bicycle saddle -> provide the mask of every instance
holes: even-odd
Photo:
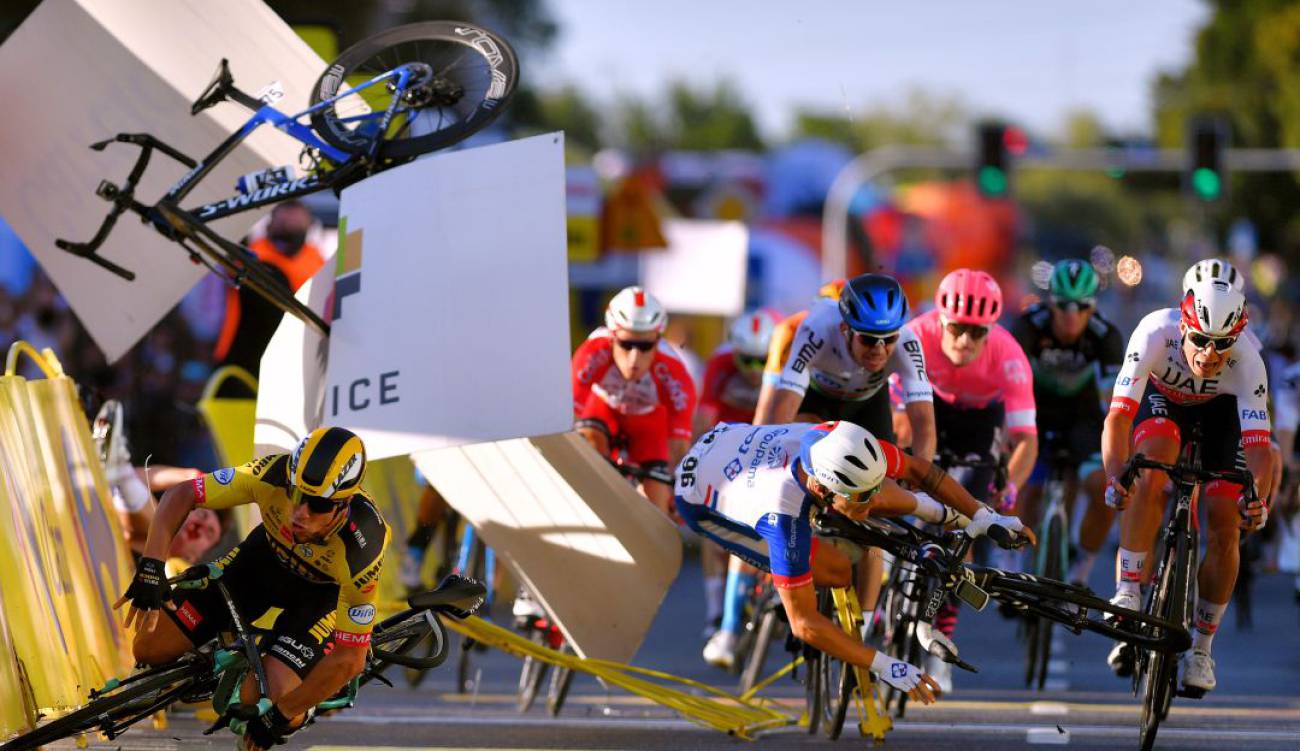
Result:
[[[412,595],[408,600],[408,604],[415,609],[450,607],[471,612],[477,608],[486,594],[486,588],[482,583],[453,574],[446,577],[436,589]]]

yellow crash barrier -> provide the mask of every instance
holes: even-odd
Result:
[[[65,375],[52,351],[38,352],[26,342],[16,342],[8,352],[5,375],[0,378],[0,609],[0,737],[30,728],[37,715],[57,712],[81,704],[91,688],[131,668],[129,640],[110,606],[130,583],[131,563],[73,380]],[[46,378],[30,381],[14,374],[21,355],[32,359]]]
[[[736,697],[702,683],[656,671],[610,661],[585,659],[544,647],[508,630],[477,617],[472,616],[464,621],[445,619],[447,627],[465,636],[518,657],[532,657],[552,665],[593,675],[608,684],[616,686],[670,708],[697,723],[748,740],[763,731],[794,724],[798,719],[763,704]],[[676,684],[707,694],[702,695],[654,682],[649,679]]]

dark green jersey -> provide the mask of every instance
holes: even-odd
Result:
[[[1018,317],[1010,329],[1029,359],[1033,369],[1035,397],[1041,411],[1055,399],[1067,398],[1072,401],[1089,397],[1099,402],[1101,393],[1112,386],[1122,363],[1125,344],[1116,326],[1094,311],[1082,336],[1075,343],[1063,344],[1052,333],[1050,308],[1042,304],[1035,304]]]

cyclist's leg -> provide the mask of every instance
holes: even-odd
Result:
[[[1163,472],[1144,470],[1139,475],[1133,496],[1121,516],[1120,546],[1116,566],[1117,594],[1138,599],[1147,557],[1150,551],[1165,508],[1164,488],[1167,478]],[[1169,463],[1177,461],[1181,442],[1181,423],[1185,417],[1183,410],[1168,400],[1149,384],[1139,404],[1132,441],[1134,453],[1141,453],[1154,460]]]
[[[1087,583],[1100,550],[1108,536],[1116,514],[1115,510],[1106,505],[1104,499],[1105,475],[1100,463],[1100,453],[1091,456],[1080,468],[1086,504],[1078,535],[1078,556],[1071,568],[1069,581]]]
[[[628,458],[631,463],[645,470],[659,469],[665,476],[670,476],[668,435],[669,431],[667,409],[662,405],[644,415],[620,415],[621,432],[627,437],[627,448]],[[645,477],[640,484],[640,490],[652,503],[670,518],[674,516],[672,483]]]
[[[283,609],[273,628],[260,644],[270,697],[274,703],[299,686],[321,659],[336,648],[333,638],[335,615],[339,600],[339,586],[332,584],[319,584],[300,581],[295,583],[292,593],[275,603]],[[241,702],[254,703],[260,696],[251,670],[241,686]],[[305,714],[289,718],[295,727],[307,719]],[[286,580],[276,587],[281,595],[285,593]]]
[[[730,596],[728,570],[729,555],[719,547],[706,540],[702,542],[700,549],[701,566],[703,574],[703,586],[705,601],[705,612],[706,630],[716,630],[725,619],[725,614]]]
[[[1240,565],[1240,519],[1238,505],[1243,489],[1238,484],[1214,480],[1202,487],[1202,501],[1206,509],[1205,551],[1198,574],[1198,598],[1195,611],[1194,649],[1208,655],[1214,634],[1231,598]],[[1246,469],[1245,458],[1240,446],[1240,429],[1236,417],[1236,398],[1221,396],[1196,409],[1203,425],[1202,462],[1206,470]]]
[[[158,665],[170,662],[195,649],[196,645],[211,639],[217,632],[187,635],[172,617],[163,617],[157,619],[151,629],[137,631],[132,643],[132,654],[137,663],[147,665]],[[179,607],[184,608],[183,617],[190,618],[195,611],[194,606],[188,602],[182,602]],[[164,613],[171,614],[170,609],[164,608]]]
[[[743,625],[745,600],[756,585],[759,570],[736,557],[729,557],[729,561],[725,587],[725,595],[720,630],[738,635]]]

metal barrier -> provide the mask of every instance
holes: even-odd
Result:
[[[90,688],[130,668],[130,644],[111,606],[131,580],[131,562],[75,386],[50,350],[39,352],[26,342],[15,342],[8,351],[5,376],[0,376],[0,543],[0,715],[0,737],[29,728],[37,715],[53,713],[81,704]],[[30,381],[16,374],[19,358],[26,355],[38,366],[46,378]]]

